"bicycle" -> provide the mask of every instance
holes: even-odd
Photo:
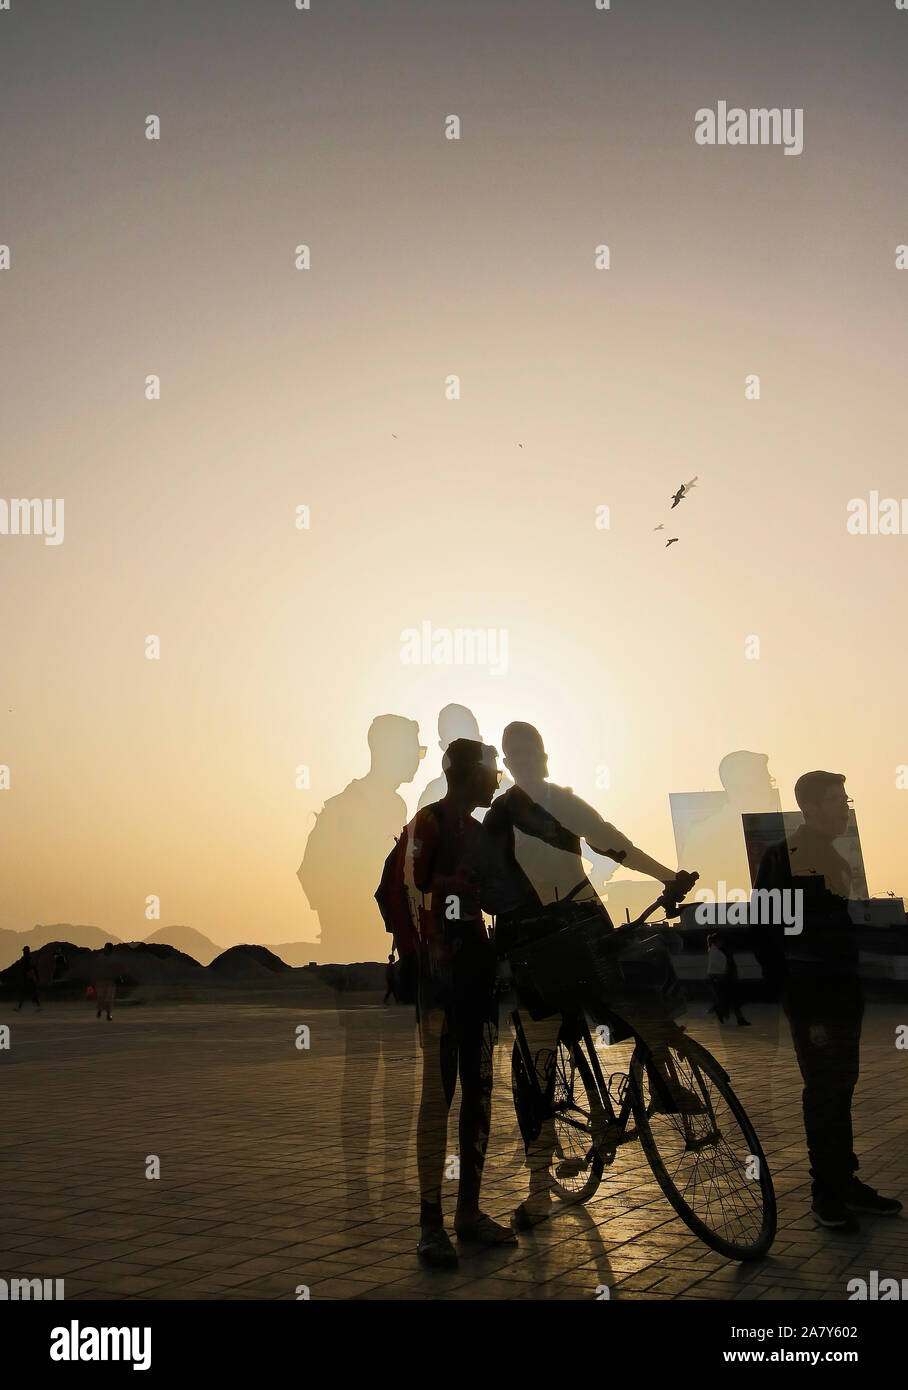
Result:
[[[594,1196],[620,1147],[637,1140],[665,1197],[690,1230],[710,1248],[736,1261],[763,1259],[776,1236],[777,1213],[772,1178],[756,1133],[721,1064],[679,1026],[671,1024],[654,1054],[640,1033],[602,998],[604,992],[628,984],[620,956],[644,958],[662,938],[643,937],[643,925],[661,906],[666,913],[662,926],[680,913],[680,900],[668,889],[634,921],[605,931],[603,914],[574,903],[575,922],[507,951],[518,990],[518,1006],[509,1014],[516,1035],[512,1055],[512,1083],[518,1120],[525,1140],[536,1138],[554,1110],[555,1145],[550,1168],[551,1191],[564,1202],[586,1203]],[[555,1054],[554,1093],[544,1096],[520,1016],[521,999],[535,1019],[563,1013]],[[613,1073],[606,1080],[587,1016],[592,1009],[610,1039],[632,1043],[633,1051],[627,1071]]]

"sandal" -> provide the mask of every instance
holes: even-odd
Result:
[[[459,1222],[455,1217],[454,1229],[459,1241],[490,1246],[501,1245],[517,1245],[517,1238],[509,1227],[501,1225],[484,1213],[479,1213],[478,1217]]]

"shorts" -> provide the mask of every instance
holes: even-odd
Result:
[[[441,949],[420,948],[417,1012],[421,1040],[424,1047],[428,1037],[451,1036],[454,1041],[466,1041],[480,1033],[485,1026],[498,1022],[494,991],[496,968],[496,955],[491,943],[472,936],[460,936],[450,941]]]

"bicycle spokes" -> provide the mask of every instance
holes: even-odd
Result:
[[[637,1092],[641,1137],[653,1171],[670,1201],[693,1229],[716,1248],[744,1259],[763,1252],[774,1231],[775,1213],[771,1184],[756,1136],[721,1067],[706,1052],[686,1040],[645,1061],[636,1055],[632,1071]]]
[[[554,1153],[550,1169],[554,1191],[564,1200],[585,1201],[594,1192],[600,1181],[603,1167],[596,1140],[602,1128],[602,1106],[590,1069],[577,1045],[560,1042],[556,1055],[553,1102]]]

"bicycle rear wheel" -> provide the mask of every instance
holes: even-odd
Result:
[[[605,1115],[594,1075],[580,1043],[558,1039],[554,1064],[554,1086],[550,1108],[545,1102],[536,1077],[527,1075],[524,1059],[516,1042],[512,1056],[512,1084],[517,1112],[524,1138],[529,1144],[548,1143],[552,1146],[549,1173],[551,1192],[561,1200],[570,1203],[584,1203],[592,1197],[600,1185],[604,1168],[603,1159],[596,1146],[596,1136],[601,1133]]]
[[[711,1248],[733,1260],[758,1260],[767,1254],[776,1233],[776,1201],[770,1172],[754,1128],[729,1083],[728,1075],[712,1055],[682,1032],[670,1043],[655,1074],[647,1047],[638,1045],[631,1060],[632,1107],[642,1147],[664,1195],[692,1231]],[[666,1076],[677,1100],[679,1091],[693,1113],[664,1113],[673,1103],[663,1081]]]
[[[563,1202],[584,1203],[592,1197],[600,1186],[604,1169],[604,1161],[597,1147],[597,1139],[605,1122],[605,1115],[595,1078],[580,1041],[567,1043],[559,1039],[556,1058],[553,1106],[555,1115],[555,1148],[551,1168],[551,1189]]]

